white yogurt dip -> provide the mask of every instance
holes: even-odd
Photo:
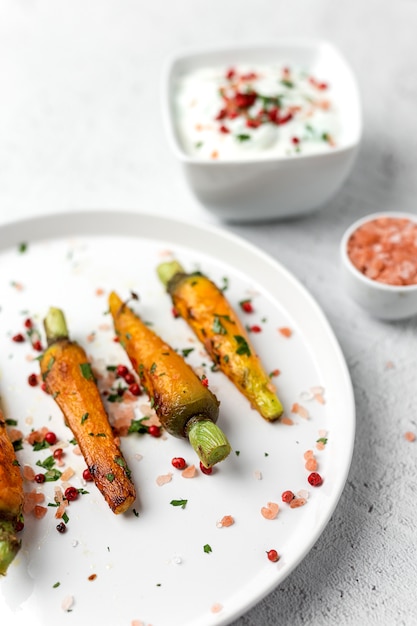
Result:
[[[188,155],[206,160],[213,159],[228,160],[294,156],[326,152],[336,146],[340,132],[340,120],[337,108],[332,100],[331,85],[302,68],[277,65],[241,65],[230,68],[202,68],[189,73],[178,79],[174,95],[174,102],[177,132],[184,150]]]

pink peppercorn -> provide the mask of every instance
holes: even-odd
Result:
[[[276,562],[280,559],[279,558],[278,552],[274,549],[272,549],[267,552],[268,561],[269,560],[272,562]]]
[[[22,531],[24,527],[24,523],[23,520],[20,519],[16,521],[14,525],[16,533]]]
[[[240,303],[241,307],[242,310],[246,313],[252,313],[254,309],[253,310],[253,306],[250,300],[245,300]]]
[[[308,476],[308,480],[309,484],[315,487],[319,486],[322,484],[323,480],[321,476],[317,472],[313,472]]]
[[[293,492],[289,490],[283,492],[281,498],[283,502],[287,503],[291,502],[294,498],[295,496]]]
[[[38,385],[38,379],[36,375],[37,374],[30,374],[28,378],[28,384],[33,387]]]
[[[200,460],[200,470],[201,470],[203,474],[209,475],[212,474],[213,470],[213,467],[208,467],[204,466],[202,462]]]
[[[129,390],[132,395],[137,396],[141,395],[141,389],[138,383],[134,383],[129,386]]]
[[[116,368],[116,374],[119,378],[120,377],[124,378],[129,372],[128,368],[124,365],[118,365]]]
[[[151,425],[148,430],[149,434],[154,437],[157,438],[161,436],[161,429],[159,426],[155,425]]]
[[[83,479],[87,482],[92,482],[93,480],[93,478],[89,469],[87,467],[85,470],[84,468],[83,475],[82,473]]]
[[[57,439],[55,433],[51,432],[47,432],[45,435],[44,439],[49,445],[53,445],[56,443]]]
[[[125,382],[129,385],[131,385],[135,383],[135,379],[132,373],[128,372],[124,377]]]
[[[53,457],[57,460],[61,460],[64,454],[64,452],[62,448],[57,448],[53,453]]]
[[[73,501],[77,499],[78,497],[78,491],[75,487],[71,486],[67,488],[64,493],[65,498],[69,501]]]
[[[185,469],[186,465],[186,462],[184,458],[180,457],[174,457],[171,462],[171,463],[175,468],[180,470]]]

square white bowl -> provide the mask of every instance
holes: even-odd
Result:
[[[163,78],[163,118],[172,150],[182,165],[190,188],[206,209],[222,220],[241,222],[277,219],[296,216],[314,211],[335,195],[350,173],[361,140],[362,126],[360,97],[355,78],[349,66],[340,53],[331,43],[323,41],[288,39],[269,45],[236,46],[191,51],[175,54],[167,63]],[[301,66],[311,73],[321,77],[331,85],[332,99],[339,113],[341,130],[336,147],[325,153],[288,156],[270,156],[266,154],[258,154],[251,158],[228,160],[210,160],[188,155],[183,146],[178,131],[175,95],[179,80],[192,71],[207,67],[232,67],[239,63],[250,64],[263,64],[278,63]]]

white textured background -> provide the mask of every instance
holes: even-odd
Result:
[[[3,222],[33,214],[83,208],[122,208],[174,214],[190,219],[213,221],[190,195],[165,140],[160,117],[160,75],[166,56],[179,48],[202,44],[271,41],[283,35],[327,38],[342,50],[356,73],[362,94],[364,114],[364,141],[353,173],[338,196],[318,213],[303,219],[272,224],[226,227],[258,245],[280,261],[306,285],[326,313],[344,351],[353,380],[357,403],[357,432],[355,453],[347,486],[331,522],[310,554],[278,589],[237,621],[233,626],[363,625],[417,625],[416,468],[417,443],[407,443],[403,436],[408,429],[417,432],[417,319],[391,324],[371,320],[346,298],[339,283],[338,244],[344,228],[357,217],[376,211],[396,209],[417,213],[417,2],[413,0],[244,0],[178,0],[171,2],[160,0],[0,0],[0,217]]]

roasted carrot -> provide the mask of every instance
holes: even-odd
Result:
[[[16,533],[17,524],[21,521],[24,496],[23,489],[23,482],[13,445],[8,436],[5,422],[2,411],[0,409],[0,575],[5,575],[10,564],[20,549],[21,542]]]
[[[215,396],[201,381],[194,371],[185,361],[181,355],[176,352],[123,302],[116,293],[112,292],[109,297],[109,304],[116,332],[122,345],[125,349],[147,392],[163,427],[173,436],[188,438],[204,466],[210,467],[224,459],[230,452],[230,445],[225,435],[216,424],[219,412],[219,402]]]
[[[54,399],[62,411],[66,423],[72,431],[95,483],[114,513],[118,514],[126,511],[134,501],[136,496],[130,471],[112,431],[95,379],[91,366],[84,350],[79,344],[70,340],[64,315],[60,309],[50,308],[44,322],[48,346],[40,361],[41,372],[47,391]]]
[[[187,274],[177,260],[160,264],[157,269],[158,275],[170,295],[176,312],[184,318],[202,343],[216,366],[225,373],[263,418],[270,421],[276,420],[283,414],[283,408],[273,385],[252,345],[247,332],[241,321],[222,291],[210,279],[199,272]]]

